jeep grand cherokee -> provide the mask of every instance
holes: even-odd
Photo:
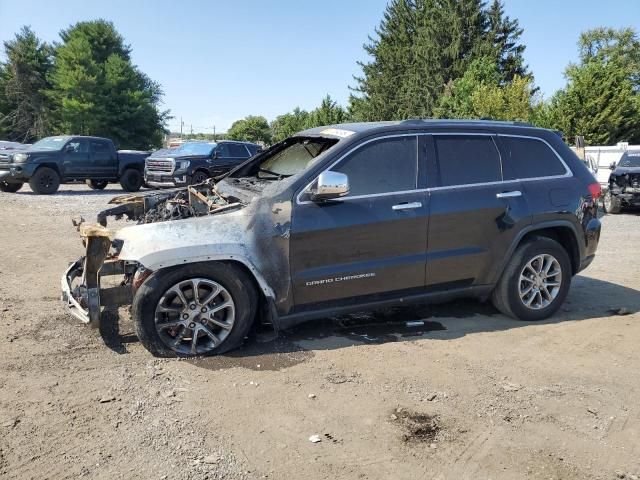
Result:
[[[111,213],[137,220],[140,225],[123,228],[114,235],[100,225],[81,225],[88,253],[69,267],[62,279],[63,298],[73,315],[87,323],[98,324],[101,306],[132,304],[131,313],[141,343],[156,356],[189,356],[225,352],[241,344],[256,318],[280,328],[330,315],[412,302],[429,302],[462,297],[490,298],[504,315],[529,322],[553,316],[566,297],[573,277],[593,260],[601,232],[596,207],[601,188],[592,175],[555,132],[509,122],[414,120],[397,122],[347,124],[316,128],[298,133],[237,167],[225,179],[176,192],[154,193],[114,200],[119,206]],[[101,281],[109,275],[120,275],[120,282]]]

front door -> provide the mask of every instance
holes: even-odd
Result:
[[[349,195],[338,200],[315,203],[303,196],[295,202],[292,217],[290,248],[290,264],[296,308],[300,309],[336,300],[377,299],[383,295],[424,289],[428,207],[428,195],[419,181],[419,138],[414,135],[404,135],[368,141],[349,153],[329,169],[348,175],[350,187]]]
[[[427,285],[430,290],[445,289],[486,284],[490,282],[517,233],[530,222],[530,215],[524,190],[519,180],[503,181],[501,157],[494,136],[487,134],[456,134],[452,135],[434,135],[430,148],[430,159],[437,159],[439,182],[431,191],[431,205],[428,240]]]

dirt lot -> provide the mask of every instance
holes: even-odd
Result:
[[[101,332],[89,329],[67,316],[58,298],[60,276],[67,263],[82,254],[80,241],[68,218],[78,213],[92,219],[119,188],[96,193],[83,186],[64,186],[56,196],[34,196],[27,187],[17,194],[0,194],[0,478],[197,479],[216,478],[437,479],[607,479],[640,477],[640,230],[638,214],[606,216],[598,258],[585,273],[575,278],[568,301],[556,319],[531,325],[506,319],[489,306],[471,302],[387,311],[373,315],[356,315],[304,325],[275,339],[260,331],[245,348],[228,356],[189,361],[153,359],[138,343],[124,311],[118,328],[107,323]],[[611,314],[610,309],[623,307],[632,314]],[[407,326],[405,322],[422,319],[425,325]],[[320,443],[310,443],[310,435],[320,435]]]

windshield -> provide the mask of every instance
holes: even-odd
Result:
[[[258,174],[258,178],[275,179],[294,175],[306,169],[315,159],[318,156],[337,142],[323,138],[313,139],[300,138],[275,154],[260,165],[260,169]]]
[[[186,143],[181,146],[175,150],[175,153],[185,155],[210,155],[214,148],[218,145],[215,143],[195,143]]]
[[[634,152],[632,153],[625,153],[621,159],[619,165],[621,167],[640,167],[640,152]]]
[[[33,144],[30,148],[30,150],[61,150],[69,138],[70,137],[47,137]]]

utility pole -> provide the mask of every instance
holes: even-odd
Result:
[[[183,127],[184,123],[182,119],[182,117],[180,117],[180,139],[184,138],[183,137]]]
[[[193,138],[193,126],[191,123],[190,128],[190,134]]]
[[[216,127],[214,124],[213,129],[213,137],[215,143],[216,140]]]

